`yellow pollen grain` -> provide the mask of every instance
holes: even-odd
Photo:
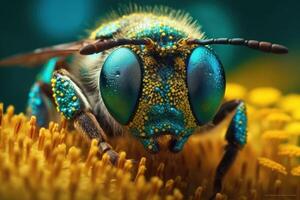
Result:
[[[300,176],[300,164],[299,166],[292,168],[291,173],[293,176]]]
[[[278,154],[283,156],[296,157],[300,157],[300,147],[295,145],[289,144],[284,144],[279,146]]]
[[[267,130],[269,131],[265,131],[262,135],[263,140],[264,139],[279,140],[286,140],[288,138],[289,134],[289,132],[282,130]]]
[[[279,163],[276,162],[270,159],[263,157],[262,157],[258,158],[258,160],[259,164],[263,166],[272,170],[272,171],[276,171],[282,174],[287,175],[287,172],[285,167]]]

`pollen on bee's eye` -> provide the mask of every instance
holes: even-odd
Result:
[[[119,123],[124,124],[128,123],[135,110],[139,95],[141,87],[142,77],[142,72],[140,64],[137,55],[131,50],[127,48],[119,48],[111,53],[107,58],[104,63],[101,71],[100,78],[100,90],[103,101],[109,112]]]

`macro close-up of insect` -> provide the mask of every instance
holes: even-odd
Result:
[[[238,38],[207,38],[197,24],[188,16],[172,10],[161,13],[152,10],[127,13],[109,20],[102,24],[91,32],[87,37],[74,42],[38,49],[32,52],[9,57],[0,61],[0,66],[11,66],[20,65],[30,67],[44,65],[36,81],[30,90],[27,108],[27,114],[37,116],[38,126],[43,127],[51,121],[56,121],[62,116],[68,120],[70,126],[89,138],[98,140],[99,154],[108,153],[112,165],[118,162],[118,154],[108,142],[108,138],[129,134],[139,141],[150,154],[159,154],[162,149],[172,153],[180,152],[191,135],[203,127],[213,128],[222,122],[227,116],[233,115],[225,135],[226,145],[223,156],[215,170],[212,199],[221,191],[223,178],[235,160],[238,153],[247,144],[247,118],[246,105],[242,99],[237,99],[225,102],[223,99],[226,85],[225,73],[221,61],[212,48],[216,45],[233,45],[247,47],[252,49],[275,54],[285,54],[289,50],[284,46],[268,42]]]

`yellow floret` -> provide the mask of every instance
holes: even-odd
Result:
[[[251,103],[258,106],[268,106],[273,105],[279,100],[281,96],[281,92],[278,90],[274,88],[268,87],[261,87],[263,88],[259,88],[251,90],[249,94],[248,93],[248,98],[250,102]]]
[[[114,137],[108,142],[119,152],[119,159],[116,166],[111,165],[108,154],[99,157],[97,140],[89,141],[84,139],[81,134],[74,130],[67,130],[72,125],[63,117],[61,123],[50,122],[48,126],[39,128],[36,123],[39,116],[28,118],[23,114],[14,114],[14,106],[8,106],[4,114],[3,106],[0,102],[0,199],[34,199],[38,200],[51,199],[83,199],[169,199],[208,199],[211,194],[215,170],[224,153],[224,148],[226,144],[224,137],[228,127],[230,117],[214,129],[200,129],[199,132],[209,134],[192,134],[181,153],[174,154],[163,149],[157,154],[153,155],[148,153],[138,141],[127,134],[121,137]],[[227,92],[227,98],[242,98],[248,107],[248,142],[240,152],[224,179],[222,193],[217,194],[216,199],[257,199],[270,191],[280,191],[284,194],[295,194],[300,174],[299,158],[300,152],[299,148],[300,123],[295,113],[296,108],[289,96],[274,95],[269,92],[262,92],[261,88],[252,90],[252,95],[247,95],[243,86],[233,84],[228,87],[233,93]],[[272,100],[267,102],[263,99],[273,95]],[[250,98],[254,93],[256,100]],[[293,176],[283,177],[289,173]],[[146,114],[141,117],[146,118]]]
[[[226,84],[225,99],[229,100],[236,99],[244,99],[247,91],[243,86],[236,84],[232,83],[228,83]]]
[[[285,175],[287,174],[286,169],[284,166],[279,163],[276,162],[270,159],[262,157],[258,158],[258,160],[259,164],[263,166],[272,170],[272,171],[276,171],[280,173]]]

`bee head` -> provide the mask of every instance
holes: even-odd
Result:
[[[146,149],[152,152],[156,152],[165,147],[174,152],[180,151],[188,138],[193,133],[197,126],[202,125],[210,121],[218,109],[224,94],[225,86],[225,81],[224,72],[221,64],[216,55],[209,49],[203,46],[199,47],[191,45],[184,45],[179,41],[175,44],[177,49],[166,48],[163,51],[161,46],[151,46],[147,47],[143,46],[125,46],[115,49],[106,59],[100,73],[100,92],[105,105],[112,116],[121,124],[127,127],[134,136],[139,139]]]
[[[222,65],[216,54],[206,45],[213,44],[227,44],[242,45],[259,50],[276,53],[284,53],[288,50],[284,46],[264,42],[260,42],[252,40],[236,39],[215,39],[207,40],[185,39],[172,40],[171,46],[167,39],[161,43],[155,42],[151,39],[147,38],[139,39],[120,39],[108,41],[99,41],[82,49],[80,53],[87,54],[99,52],[114,47],[122,45],[121,47],[117,48],[108,55],[101,69],[99,83],[101,96],[106,107],[112,117],[121,124],[128,128],[133,135],[138,138],[145,148],[151,152],[156,153],[162,148],[166,146],[173,152],[177,152],[181,150],[190,135],[194,132],[197,127],[205,124],[212,120],[219,108],[224,95],[225,87],[225,77]]]

